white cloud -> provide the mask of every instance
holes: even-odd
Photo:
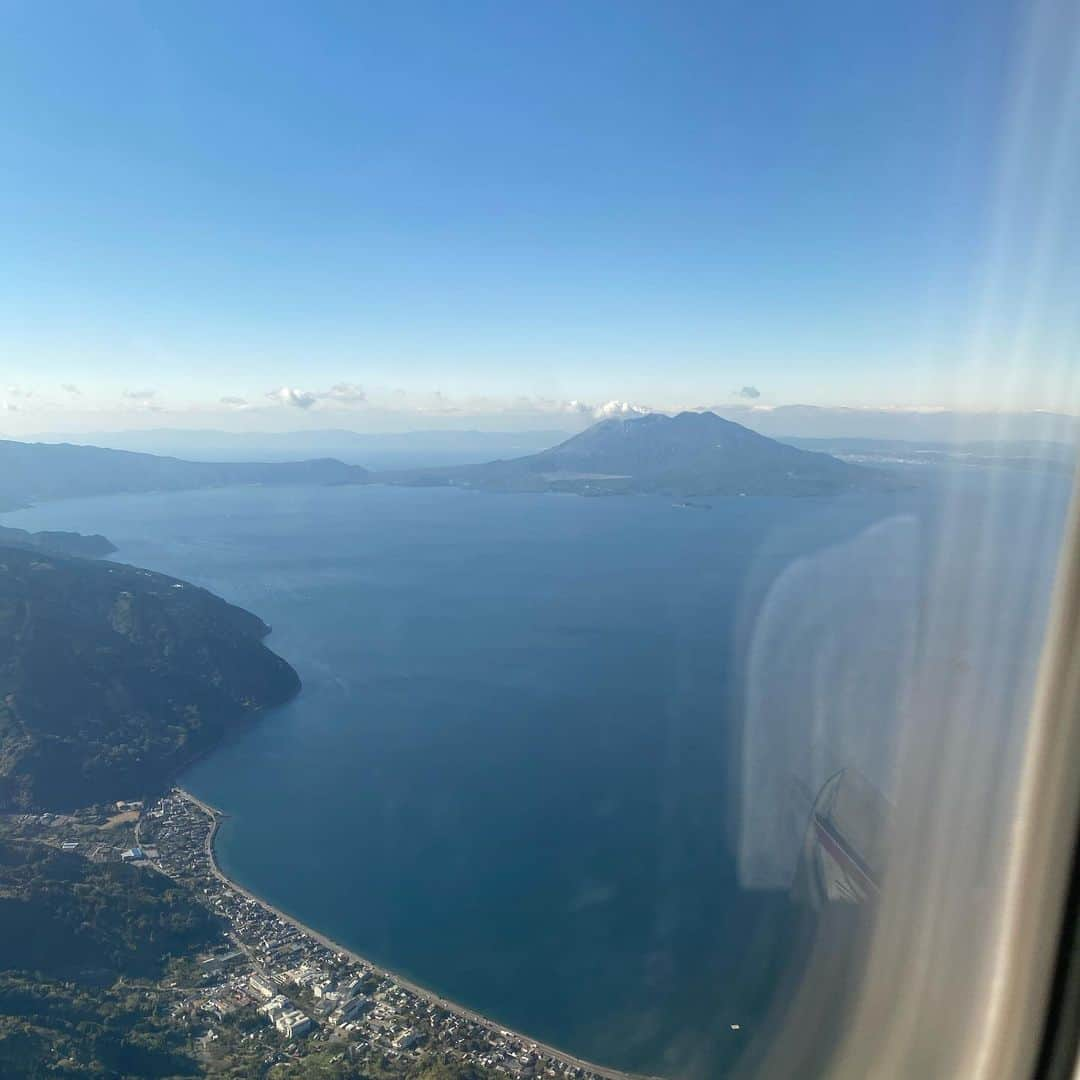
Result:
[[[165,411],[160,405],[155,404],[156,391],[152,389],[142,389],[140,390],[127,390],[122,393],[122,398],[129,404],[125,407],[141,413],[157,413]]]
[[[615,418],[626,418],[636,416],[645,415],[652,411],[647,407],[625,401],[613,400],[596,405],[575,399],[565,402],[559,403],[559,411],[597,420]]]
[[[593,417],[597,419],[624,418],[646,415],[651,411],[649,408],[625,401],[612,400],[593,408],[592,413]]]
[[[283,386],[265,395],[283,405],[294,407],[306,410],[315,405],[318,399],[315,393],[285,386]]]
[[[219,399],[219,403],[236,409],[248,408],[248,403],[246,399],[238,396],[224,396]]]
[[[323,391],[310,391],[284,385],[266,395],[270,399],[284,405],[307,410],[323,404],[334,407],[347,408],[358,405],[366,401],[367,397],[365,390],[359,384],[348,382],[340,382]]]
[[[422,392],[377,389],[372,393],[358,383],[341,381],[324,390],[311,390],[282,386],[264,395],[277,404],[301,409],[323,411],[355,409],[362,405],[370,414],[388,408],[425,416],[505,416],[524,417],[529,415],[571,417],[583,421],[644,415],[650,412],[649,408],[626,401],[616,400],[595,404],[586,401],[522,395],[511,398],[480,396],[457,398],[437,390]],[[239,400],[221,399],[222,403],[242,407]]]
[[[81,391],[78,386],[68,383],[64,383],[61,388],[68,394],[72,396],[81,396]]]
[[[366,394],[364,390],[359,384],[346,382],[334,384],[328,391],[316,396],[323,399],[344,404],[356,404],[366,400]]]

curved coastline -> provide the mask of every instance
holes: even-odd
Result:
[[[351,961],[365,965],[378,975],[392,980],[412,993],[436,1006],[495,1032],[509,1034],[531,1043],[537,1049],[569,1065],[586,1070],[607,1080],[661,1080],[656,1077],[622,1071],[584,1060],[522,1032],[516,1031],[482,1014],[449,1000],[401,975],[374,962],[321,933],[241,885],[224,873],[216,859],[215,842],[224,812],[200,799],[179,785],[175,791],[207,815],[211,823],[205,840],[207,860],[213,874],[224,884],[295,927],[329,950],[348,957]]]

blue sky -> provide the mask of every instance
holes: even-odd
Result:
[[[59,3],[36,0],[0,8],[0,184],[5,209],[0,224],[0,429],[29,430],[109,423],[199,426],[366,425],[440,414],[542,414],[618,400],[664,408],[731,402],[752,386],[758,403],[1075,408],[1077,212],[1061,194],[1077,163],[1062,144],[1068,5],[1056,1],[1028,39],[1034,6],[1003,0],[745,4],[701,3]]]

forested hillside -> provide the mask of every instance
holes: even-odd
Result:
[[[0,807],[64,809],[138,795],[166,783],[178,769],[217,743],[229,725],[261,708],[286,701],[300,686],[295,671],[261,642],[270,629],[253,615],[187,583],[133,567],[0,547]]]
[[[279,485],[314,485],[364,482],[369,474],[364,468],[328,458],[280,462],[194,462],[175,458],[82,445],[20,442],[0,439],[0,511],[43,500],[92,495],[184,490],[246,484]]]
[[[188,1052],[190,1041],[187,1031],[174,1031],[167,1014],[131,983],[160,977],[169,958],[183,956],[222,939],[219,922],[174,883],[157,873],[116,863],[102,865],[34,843],[0,840],[0,1077],[77,1076],[177,1076],[198,1074],[198,1065]]]

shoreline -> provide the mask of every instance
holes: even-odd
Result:
[[[236,882],[221,869],[216,857],[215,840],[224,812],[200,799],[178,785],[175,790],[180,796],[200,809],[211,821],[205,843],[206,853],[212,873],[224,884],[295,927],[326,948],[368,968],[379,976],[389,979],[429,1003],[494,1032],[509,1034],[531,1044],[534,1048],[563,1062],[609,1080],[662,1080],[648,1075],[622,1071],[587,1061],[524,1033],[510,1028],[487,1016],[447,999],[399,974],[374,962],[321,933]]]

